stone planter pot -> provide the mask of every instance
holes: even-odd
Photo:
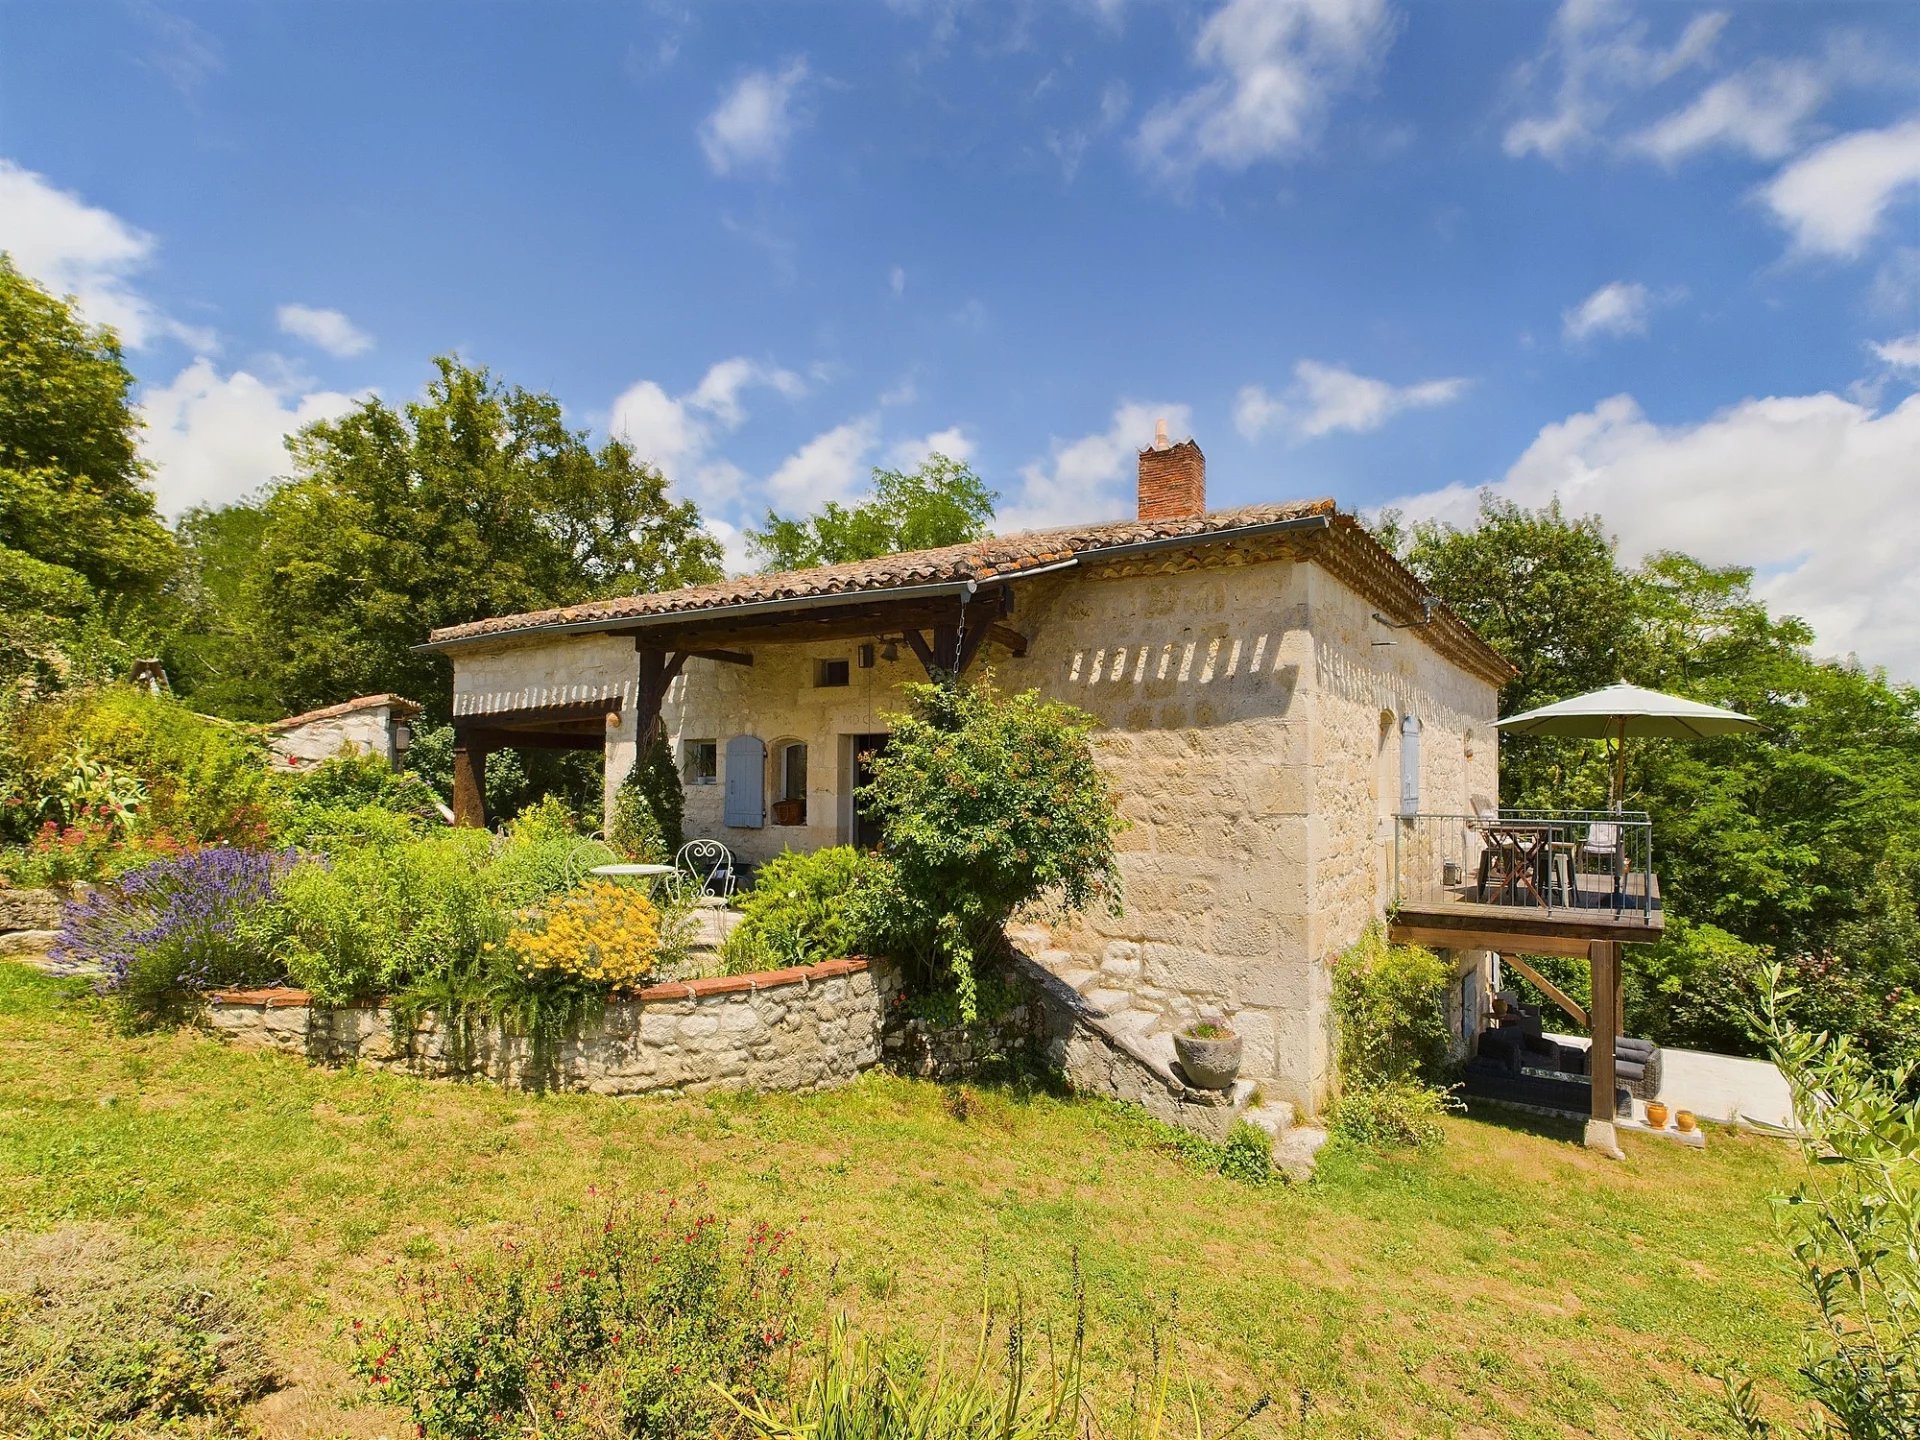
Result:
[[[1220,1032],[1209,1037],[1192,1033],[1194,1026],[1174,1031],[1173,1040],[1178,1061],[1189,1082],[1198,1089],[1225,1090],[1231,1087],[1238,1074],[1242,1058],[1243,1042],[1241,1037],[1223,1027],[1215,1027]]]

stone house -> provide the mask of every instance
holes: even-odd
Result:
[[[1121,838],[1125,913],[1092,915],[1047,936],[1023,936],[1027,949],[1082,995],[1109,1035],[1165,1070],[1170,1025],[1201,1016],[1227,1018],[1246,1039],[1243,1072],[1267,1094],[1313,1112],[1329,1097],[1334,1080],[1330,961],[1391,903],[1395,818],[1422,810],[1466,813],[1471,796],[1497,794],[1496,695],[1510,668],[1331,499],[1207,511],[1201,448],[1161,438],[1139,455],[1138,511],[1134,519],[998,537],[959,546],[491,619],[435,631],[428,644],[453,662],[457,814],[482,824],[486,753],[510,745],[600,748],[609,801],[654,724],[663,724],[685,781],[688,834],[720,839],[744,860],[874,838],[857,801],[863,754],[882,744],[903,683],[989,664],[999,684],[1068,701],[1097,717],[1096,751],[1131,825]],[[1463,1035],[1472,1033],[1485,955],[1462,951],[1456,999]]]

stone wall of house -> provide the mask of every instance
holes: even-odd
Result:
[[[1244,1038],[1243,1073],[1267,1083],[1277,1096],[1310,1108],[1314,1100],[1310,1034],[1319,1022],[1310,976],[1313,639],[1309,603],[1311,566],[1279,560],[1255,565],[1130,574],[1088,569],[1023,605],[1033,640],[1028,659],[1008,668],[1010,683],[1033,684],[1092,713],[1103,724],[1094,745],[1131,827],[1119,840],[1125,909],[1118,917],[1098,912],[1054,933],[1054,943],[1141,1005],[1180,1023],[1212,1015],[1229,1020]]]
[[[522,1088],[553,1088],[609,1095],[700,1094],[719,1090],[810,1091],[843,1083],[881,1060],[883,1021],[898,983],[891,968],[843,960],[797,969],[652,986],[608,1007],[597,1027],[556,1047],[551,1073],[540,1073],[527,1040],[482,1028],[469,1037],[456,1036],[431,1013],[408,1032],[385,1006],[315,1006],[303,992],[284,990],[233,991],[216,996],[210,1011],[213,1028],[240,1043],[287,1051],[324,1064],[360,1064],[428,1077],[480,1075]]]
[[[685,823],[687,836],[718,839],[746,861],[760,863],[786,850],[809,851],[851,839],[854,737],[887,731],[885,716],[907,708],[900,686],[927,678],[911,651],[902,644],[891,662],[876,647],[871,668],[860,667],[860,639],[804,644],[754,646],[752,667],[690,657],[663,704],[663,720],[684,775],[690,743],[709,740],[718,747],[718,767],[713,783],[686,785]],[[724,811],[729,739],[741,735],[756,736],[765,745],[761,790],[766,802],[760,826],[727,825]],[[807,746],[804,824],[777,824],[771,805],[782,795],[782,747],[796,741]],[[819,664],[826,661],[846,662],[848,685],[817,685]]]

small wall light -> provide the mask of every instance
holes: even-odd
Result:
[[[413,736],[412,726],[404,721],[395,725],[393,733],[393,746],[396,754],[404,754],[409,750]]]

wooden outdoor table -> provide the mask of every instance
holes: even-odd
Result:
[[[1509,900],[1514,898],[1518,887],[1524,886],[1536,904],[1549,909],[1536,882],[1555,828],[1552,824],[1540,822],[1500,821],[1481,824],[1480,829],[1489,847],[1499,852],[1503,858],[1501,883],[1495,894]],[[1482,902],[1488,899],[1483,892]]]

